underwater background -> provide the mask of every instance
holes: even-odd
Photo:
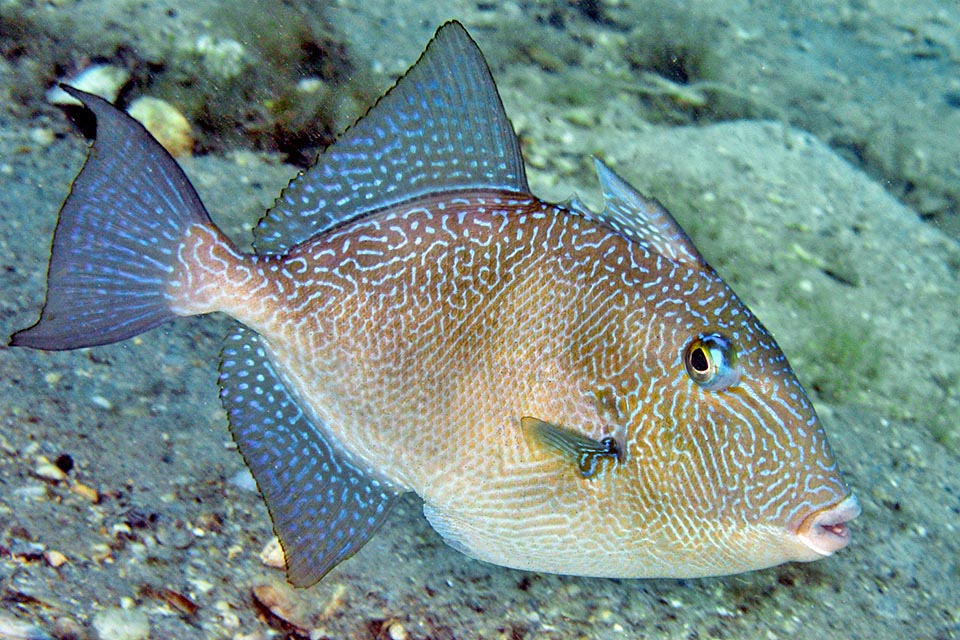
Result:
[[[50,90],[57,80],[97,82],[126,108],[136,104],[159,125],[214,218],[242,247],[250,244],[249,230],[290,179],[412,65],[439,24],[453,18],[463,22],[486,56],[524,150],[532,190],[547,200],[563,200],[575,191],[593,205],[600,204],[590,154],[601,157],[633,184],[668,207],[710,262],[774,334],[817,406],[844,476],[864,506],[849,548],[828,559],[728,577],[692,580],[604,580],[520,572],[473,561],[443,544],[424,521],[416,498],[404,498],[372,541],[310,590],[290,588],[277,564],[269,518],[228,432],[216,385],[217,352],[230,323],[222,317],[180,320],[125,343],[59,354],[0,347],[0,638],[119,639],[150,638],[507,638],[960,638],[960,23],[960,4],[933,0],[793,2],[712,1],[396,2],[24,1],[0,0],[0,334],[5,336],[36,321],[43,299],[45,272],[57,211],[88,147]]]

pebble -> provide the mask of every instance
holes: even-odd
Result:
[[[237,629],[240,625],[240,621],[239,617],[234,611],[231,605],[226,600],[219,600],[214,604],[214,608],[220,617],[220,621],[222,626],[227,629]]]
[[[285,560],[285,556],[279,541],[277,538],[272,538],[264,547],[260,554],[261,562],[266,566],[281,569],[285,569],[286,565]]]
[[[101,563],[113,562],[112,550],[110,546],[105,543],[93,543],[90,548],[90,556],[93,561]]]
[[[39,559],[45,553],[46,548],[43,544],[17,537],[13,537],[7,545],[10,556],[30,561]]]
[[[130,104],[127,110],[128,114],[141,123],[173,157],[186,157],[192,154],[194,143],[190,124],[186,117],[173,105],[161,99],[150,97],[140,97]]]
[[[146,640],[150,634],[149,620],[145,612],[139,609],[108,608],[101,611],[93,617],[93,626],[97,633],[99,640]]]
[[[61,82],[78,89],[101,97],[112,103],[116,100],[120,90],[129,80],[129,73],[123,68],[105,64],[92,65],[72,76],[62,79]],[[61,105],[79,105],[80,103],[74,98],[55,85],[45,94],[49,103]]]
[[[67,479],[67,474],[56,465],[43,456],[39,456],[33,473],[40,478],[54,482],[59,482]]]
[[[39,640],[53,640],[51,636],[38,627],[4,613],[0,613],[0,638],[8,639]]]
[[[100,496],[97,490],[87,485],[75,481],[70,487],[70,491],[94,504],[100,503]]]
[[[582,128],[591,128],[596,126],[598,117],[594,108],[575,108],[565,112],[563,116],[565,120],[572,124]]]
[[[95,395],[90,398],[91,403],[100,408],[107,410],[110,410],[114,407],[111,401],[104,397],[99,395]]]
[[[53,626],[54,634],[56,638],[65,639],[77,639],[86,637],[83,628],[79,622],[72,618],[68,617],[60,617],[55,620]]]
[[[52,129],[45,127],[34,127],[29,130],[30,141],[42,147],[48,146],[55,140],[55,134]]]
[[[164,546],[182,550],[190,547],[195,542],[195,537],[192,531],[186,527],[184,523],[178,521],[171,523],[163,523],[158,528],[156,534],[157,541]]]
[[[254,492],[259,491],[252,473],[248,469],[244,468],[233,475],[229,480],[231,484],[243,490]]]
[[[45,498],[47,493],[47,487],[37,484],[35,485],[27,485],[13,490],[13,495],[21,499],[34,500],[40,500]]]
[[[54,550],[49,550],[44,552],[44,558],[51,567],[57,568],[67,563],[68,561],[67,557],[61,552]]]
[[[407,631],[400,622],[392,622],[388,628],[388,633],[391,640],[405,640],[409,637]]]
[[[257,603],[267,610],[275,617],[290,625],[305,635],[310,627],[310,614],[313,609],[313,601],[300,592],[295,592],[292,587],[284,583],[267,583],[257,585],[252,588],[252,594]]]

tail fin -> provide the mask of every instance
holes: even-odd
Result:
[[[213,225],[196,192],[176,162],[140,124],[102,98],[63,85],[63,89],[83,103],[97,118],[97,136],[85,163],[61,209],[54,235],[47,281],[47,294],[40,320],[33,326],[14,334],[10,344],[50,350],[61,350],[112,343],[131,337],[174,318],[164,294],[174,269],[178,246],[191,223]]]

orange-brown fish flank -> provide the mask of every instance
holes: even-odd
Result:
[[[201,314],[223,309],[227,304],[227,299],[238,291],[248,287],[255,281],[262,282],[263,278],[257,278],[242,254],[236,251],[217,229],[211,225],[193,224],[188,227],[177,250],[175,269],[168,285],[169,306],[173,312],[185,316]]]
[[[596,161],[605,207],[593,212],[575,198],[560,204],[542,202],[527,187],[519,147],[480,52],[459,24],[442,26],[420,60],[379,103],[287,188],[255,230],[255,254],[238,252],[212,223],[176,163],[137,125],[104,101],[71,89],[99,118],[96,146],[61,211],[51,261],[47,302],[38,324],[14,336],[14,344],[42,348],[71,348],[123,339],[178,316],[223,311],[243,324],[225,340],[220,365],[221,396],[238,446],[261,489],[286,555],[289,579],[308,586],[358,550],[384,521],[398,494],[413,490],[423,499],[426,518],[450,545],[476,558],[516,568],[583,575],[629,577],[717,575],[824,557],[848,544],[847,522],[859,514],[859,505],[840,475],[816,414],[773,338],[705,260],[667,211]],[[106,214],[116,222],[100,232]]]

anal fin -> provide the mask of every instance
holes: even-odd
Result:
[[[233,437],[255,479],[268,507],[275,530],[285,554],[288,580],[296,586],[310,586],[318,581],[335,566],[358,551],[382,524],[397,494],[390,487],[351,464],[322,431],[302,410],[277,374],[257,334],[240,326],[238,331],[226,339],[221,354],[220,376],[221,398],[228,415]]]

